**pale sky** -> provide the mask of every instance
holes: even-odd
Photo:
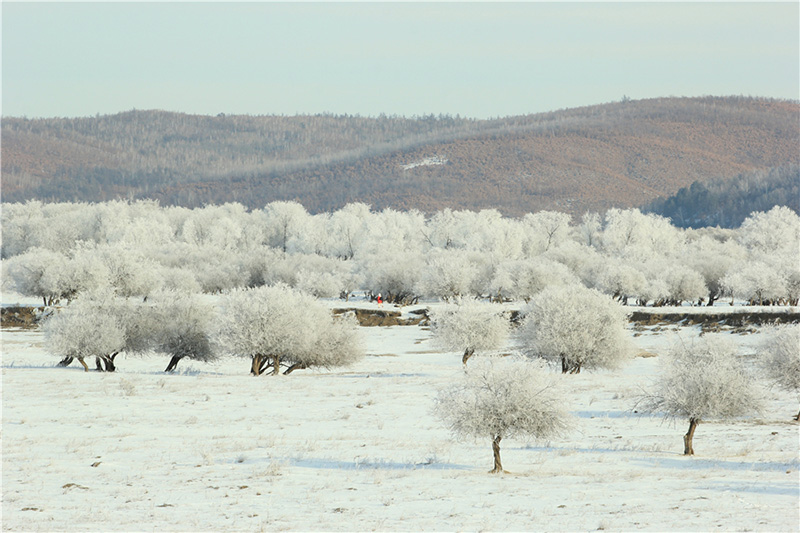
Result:
[[[800,2],[774,3],[541,3],[360,3],[199,3],[55,3],[2,1],[2,116],[71,117],[115,113],[132,109],[159,109],[197,114],[309,114],[326,112],[373,116],[383,113],[409,116],[440,113],[480,118],[532,113],[620,100],[668,96],[737,95],[800,99]]]

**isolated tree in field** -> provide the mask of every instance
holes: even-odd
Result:
[[[627,313],[621,305],[595,290],[578,285],[564,287],[554,287],[546,289],[533,298],[523,311],[524,318],[518,333],[524,355],[533,358],[541,358],[551,362],[561,364],[562,373],[579,373],[582,368],[616,368],[633,354],[633,346],[625,331]]]
[[[502,314],[502,308],[495,304],[482,303],[475,301],[465,301],[459,304],[451,304],[431,311],[431,328],[434,342],[443,349],[449,351],[464,350],[462,361],[465,366],[468,359],[475,354],[500,349],[507,341],[510,329],[510,320]]]
[[[489,438],[492,443],[494,465],[490,473],[504,473],[500,453],[500,443],[502,439],[523,436],[538,438],[550,438],[564,433],[568,426],[569,416],[563,405],[564,401],[556,386],[556,377],[546,371],[539,364],[514,360],[492,358],[479,361],[467,368],[459,383],[440,391],[435,401],[435,413],[458,438]]]
[[[759,348],[760,363],[768,377],[782,389],[800,394],[800,324],[775,326],[764,331],[766,337]],[[800,421],[800,412],[794,419]]]
[[[179,361],[185,358],[205,362],[213,361],[216,357],[216,353],[212,348],[210,335],[212,322],[214,317],[213,308],[198,296],[181,294],[174,291],[164,291],[153,296],[152,300],[154,321],[152,334],[154,350],[170,355],[171,359],[164,372],[171,372],[175,370]]]
[[[113,369],[113,357],[124,349],[126,340],[124,327],[120,320],[110,296],[100,295],[85,295],[79,297],[46,320],[43,324],[46,348],[49,352],[62,357],[67,363],[76,358],[88,372],[88,367],[85,361],[86,357],[97,357]],[[98,361],[98,369],[101,369]]]
[[[347,366],[363,356],[364,352],[357,338],[358,332],[351,321],[334,320],[330,310],[310,295],[290,288],[284,285],[251,289],[236,289],[223,296],[218,321],[217,343],[222,351],[251,359],[251,373],[260,375],[269,369],[274,376],[279,373],[282,365],[287,366],[286,374],[300,368]]]
[[[733,346],[721,339],[714,339],[706,336],[689,344],[678,342],[665,357],[660,377],[654,394],[643,399],[641,406],[644,411],[663,414],[666,419],[689,419],[689,428],[684,437],[684,455],[693,455],[693,436],[700,421],[711,419],[725,420],[754,413],[760,408],[760,397],[753,384],[752,378],[746,374],[743,367],[737,358]]]

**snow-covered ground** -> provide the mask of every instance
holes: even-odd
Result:
[[[765,386],[766,408],[761,417],[730,422],[701,424],[694,438],[695,457],[684,457],[682,438],[689,423],[670,424],[635,412],[636,398],[650,387],[658,368],[658,357],[638,357],[622,369],[564,376],[565,402],[576,418],[570,436],[549,442],[502,441],[503,465],[511,474],[490,476],[492,457],[490,441],[456,442],[431,411],[437,390],[457,379],[462,370],[460,353],[436,353],[425,326],[362,327],[369,356],[351,368],[328,371],[298,371],[289,376],[252,378],[246,359],[228,359],[211,364],[182,361],[174,375],[162,373],[169,357],[118,357],[116,373],[84,372],[80,365],[57,369],[58,358],[45,353],[38,330],[2,330],[2,526],[7,531],[200,531],[419,530],[576,531],[582,530],[797,531],[799,527],[800,465],[798,450],[797,397]],[[661,354],[676,334],[687,340],[700,334],[700,327],[661,326],[629,329],[640,349]],[[743,357],[751,356],[763,330],[744,335],[728,331],[718,334],[736,342]]]

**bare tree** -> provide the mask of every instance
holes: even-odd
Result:
[[[751,377],[747,375],[736,357],[734,347],[722,339],[705,336],[692,343],[678,342],[665,357],[662,372],[654,394],[641,399],[640,404],[644,412],[661,413],[668,419],[689,419],[689,428],[684,437],[684,455],[694,455],[693,436],[698,425],[702,420],[715,419],[725,420],[753,413],[759,410],[761,402],[760,397]]]
[[[503,359],[491,358],[480,361],[466,369],[462,380],[458,383],[440,391],[435,402],[435,414],[444,421],[457,437],[489,438],[492,443],[494,464],[490,473],[504,473],[500,453],[501,439],[522,436],[538,438],[550,438],[564,433],[569,426],[569,416],[564,407],[564,402],[556,387],[556,377],[535,363]]]

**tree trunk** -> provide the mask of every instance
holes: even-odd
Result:
[[[580,373],[581,369],[581,363],[569,363],[565,355],[564,357],[562,354],[561,358],[562,374],[567,374],[565,373],[574,374]]]
[[[276,355],[273,355],[272,362],[273,360],[273,367],[271,375],[279,375],[280,371],[280,356]]]
[[[688,430],[684,437],[684,443],[685,447],[684,451],[684,455],[694,455],[694,451],[692,445],[693,438],[696,428],[699,423],[699,420],[694,418],[690,418],[690,425]]]
[[[170,372],[174,371],[178,363],[182,358],[182,356],[181,356],[176,355],[171,358],[170,362],[165,370],[165,372]]]
[[[800,421],[800,411],[796,417],[794,417],[795,422],[796,421]]]
[[[78,357],[78,361],[84,366],[85,372],[87,372],[89,371],[88,366],[82,357]]]
[[[506,472],[503,469],[501,462],[500,450],[500,446],[501,436],[498,435],[493,438],[492,445],[494,463],[494,467],[489,473],[497,474]]]
[[[65,356],[57,365],[57,366],[64,367],[69,366],[74,359],[74,358],[70,356]]]
[[[114,362],[115,357],[117,356],[119,352],[114,353],[106,356],[100,356],[105,365],[105,372],[114,372],[116,368]]]
[[[293,371],[307,368],[305,364],[300,363],[296,363],[287,368],[287,369],[284,373],[284,375],[287,375],[293,372]]]
[[[468,360],[474,353],[474,349],[472,348],[467,348],[464,353],[462,357],[462,365],[466,365]]]
[[[262,357],[261,354],[255,354],[252,359],[251,368],[251,374],[256,375],[254,376],[259,376],[261,371],[261,361]]]

